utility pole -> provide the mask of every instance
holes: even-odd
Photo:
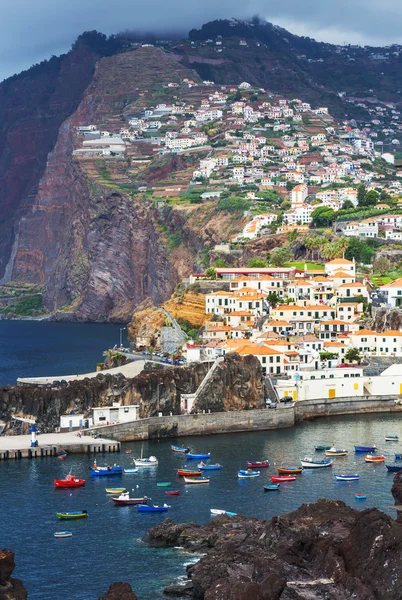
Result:
[[[124,328],[120,328],[120,347],[122,347],[122,333],[125,329],[126,331],[126,327],[122,327]]]

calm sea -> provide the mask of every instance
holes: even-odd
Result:
[[[120,325],[98,324],[83,324],[57,323],[33,321],[0,321],[0,385],[15,384],[17,377],[30,377],[52,375],[65,375],[89,372],[95,371],[96,363],[102,361],[102,351],[119,343]],[[123,344],[126,345],[126,331],[122,331]]]
[[[210,518],[210,508],[218,508],[267,519],[294,510],[303,503],[312,502],[320,498],[341,499],[359,510],[375,506],[395,516],[391,492],[392,476],[383,465],[365,464],[363,456],[353,453],[353,444],[376,444],[387,456],[387,463],[394,463],[394,452],[402,452],[402,442],[384,442],[385,435],[398,434],[402,437],[400,417],[391,415],[366,415],[359,417],[329,418],[305,423],[288,430],[186,438],[143,443],[144,455],[155,454],[160,461],[157,468],[109,479],[91,479],[89,472],[91,456],[69,456],[64,463],[54,458],[0,462],[0,546],[13,549],[16,553],[16,576],[23,580],[28,590],[30,600],[54,600],[60,598],[71,600],[95,600],[115,581],[128,581],[141,600],[162,600],[162,588],[176,581],[185,574],[184,565],[195,558],[177,549],[160,550],[148,548],[141,540],[147,529],[165,519],[164,514],[140,514],[134,506],[116,507],[104,492],[107,486],[123,485],[134,495],[147,495],[156,504],[167,500],[171,507],[168,514],[176,522],[188,521],[207,522]],[[283,484],[279,492],[264,493],[263,488],[278,466],[297,466],[303,457],[314,454],[314,445],[326,443],[348,448],[348,457],[334,459],[334,468],[305,471],[294,483]],[[199,452],[211,452],[212,462],[219,461],[224,469],[210,474],[211,483],[204,486],[187,486],[176,475],[176,469],[186,461],[170,451],[170,443],[186,445]],[[248,459],[266,459],[271,461],[270,469],[261,470],[261,476],[253,481],[237,480],[237,470],[245,466]],[[87,479],[86,487],[71,491],[54,489],[52,480],[66,475],[71,470],[76,475]],[[121,455],[105,455],[98,463],[119,462],[124,466],[132,466],[132,457],[141,451],[140,443],[125,444]],[[87,520],[58,522],[55,516],[56,511],[79,510],[86,509],[89,514]],[[360,473],[360,481],[351,483],[336,483],[334,473]],[[164,488],[157,488],[157,481],[171,481],[171,488],[182,491],[179,497],[166,497]],[[53,532],[64,529],[73,531],[73,538],[55,540]],[[357,492],[367,494],[367,500],[358,502],[353,495]],[[124,453],[130,447],[132,454]]]

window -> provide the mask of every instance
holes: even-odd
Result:
[[[311,376],[311,380],[315,380],[315,376]]]
[[[269,362],[272,363],[273,363],[273,357],[271,357],[273,356],[269,357]]]
[[[280,357],[278,357],[280,356],[276,357],[276,362],[279,363],[280,361]]]
[[[266,356],[262,357],[262,363],[264,363],[265,365],[266,361],[266,357],[264,357]]]
[[[124,407],[124,413],[129,413],[129,408],[128,407]]]
[[[321,379],[325,379],[325,375],[321,375]]]
[[[332,379],[334,379],[334,375],[332,374],[330,374],[329,378]]]
[[[393,339],[394,343],[398,342],[397,341],[396,338]]]

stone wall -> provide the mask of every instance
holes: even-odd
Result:
[[[400,396],[390,396],[386,397],[376,396],[362,398],[356,397],[333,399],[323,399],[307,400],[296,402],[294,409],[296,422],[312,418],[350,414],[356,414],[376,412],[398,412],[402,411],[402,406],[395,404],[395,400],[400,400]]]

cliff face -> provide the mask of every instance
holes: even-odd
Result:
[[[375,311],[374,316],[372,323],[372,329],[380,333],[387,330],[393,330],[400,331],[402,328],[402,310],[398,309],[393,309],[381,308]]]
[[[27,592],[24,587],[23,583],[19,580],[11,577],[15,567],[14,554],[12,551],[4,549],[0,549],[0,600],[27,600]]]

